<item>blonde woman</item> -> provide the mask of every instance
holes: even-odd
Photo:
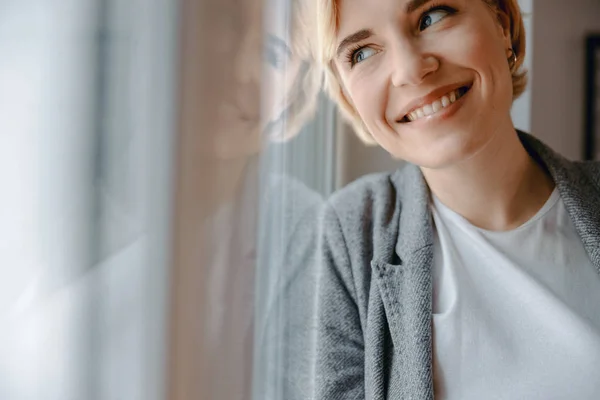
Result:
[[[187,172],[192,164],[198,168],[187,175],[181,186],[189,211],[180,228],[187,252],[181,258],[186,260],[188,268],[181,268],[177,279],[180,284],[174,294],[179,321],[187,321],[175,338],[178,366],[176,390],[185,397],[200,392],[209,399],[242,400],[251,398],[254,390],[257,398],[273,398],[285,383],[283,378],[268,376],[267,371],[288,371],[280,367],[286,354],[270,338],[284,336],[288,330],[289,320],[277,312],[287,305],[279,297],[278,284],[294,265],[272,262],[289,257],[286,245],[294,231],[312,229],[308,211],[320,203],[320,197],[304,185],[276,170],[264,168],[262,158],[271,142],[283,142],[299,134],[305,122],[313,116],[322,82],[322,70],[316,65],[305,27],[308,21],[315,21],[314,12],[304,0],[277,1],[271,0],[206,0],[198,3],[198,15],[185,42],[191,50],[185,69],[190,76],[184,80],[184,97],[193,110],[185,109],[190,121],[185,131],[189,146],[182,150]],[[309,245],[296,242],[294,251]]]
[[[525,34],[517,0],[318,0],[319,55],[327,71],[327,88],[360,136],[383,147],[393,156],[407,161],[407,165],[392,173],[366,176],[331,197],[324,213],[322,256],[318,284],[317,340],[315,398],[320,399],[439,399],[593,399],[600,393],[600,234],[600,169],[598,164],[569,162],[528,134],[516,131],[509,115],[512,102],[526,87],[526,74],[520,69],[525,55]]]

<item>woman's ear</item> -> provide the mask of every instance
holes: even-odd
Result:
[[[503,37],[504,43],[506,49],[512,48],[512,29],[510,17],[507,14],[500,10],[496,11],[498,22],[499,22],[498,27],[500,35]]]

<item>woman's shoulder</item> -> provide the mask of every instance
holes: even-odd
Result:
[[[574,163],[578,165],[582,168],[588,173],[593,174],[600,174],[600,161],[577,161]]]
[[[585,175],[590,179],[591,179],[595,186],[600,189],[600,161],[577,161],[573,162],[579,169]]]
[[[393,181],[393,175],[399,171],[394,172],[385,172],[368,174],[359,178],[333,193],[327,200],[327,207],[341,216],[359,216],[379,208],[389,206],[393,204],[392,200],[396,197],[396,191]]]
[[[376,231],[395,229],[392,225],[397,224],[403,206],[416,207],[422,204],[414,204],[422,199],[420,194],[425,190],[422,175],[418,167],[412,164],[406,163],[394,171],[366,175],[352,182],[329,197],[324,208],[326,224],[340,225],[351,236],[358,235],[363,238]]]

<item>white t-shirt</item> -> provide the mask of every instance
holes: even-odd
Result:
[[[600,399],[600,275],[592,265],[556,188],[548,201],[532,219],[514,230],[503,232],[491,232],[476,227],[433,197],[432,208],[435,230],[433,276],[433,334],[434,386],[436,399],[526,399],[530,400],[573,399]]]

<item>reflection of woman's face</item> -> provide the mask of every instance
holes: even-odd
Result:
[[[287,107],[287,96],[298,73],[300,60],[292,54],[291,50],[284,39],[287,35],[286,20],[280,15],[267,15],[263,18],[262,2],[258,0],[243,0],[241,7],[237,1],[229,0],[214,0],[215,6],[208,10],[203,31],[209,33],[210,37],[203,38],[203,57],[202,66],[206,65],[206,70],[203,74],[205,91],[211,98],[204,110],[203,120],[208,122],[203,128],[210,129],[214,140],[212,150],[218,157],[227,159],[247,156],[259,152],[261,145],[261,133],[269,121],[277,119]]]
[[[443,167],[467,158],[490,141],[496,127],[507,124],[512,98],[512,84],[506,52],[510,45],[510,39],[501,26],[492,10],[481,0],[449,0],[430,2],[403,0],[340,0],[339,30],[336,39],[339,51],[334,63],[347,95],[376,141],[389,152],[395,156],[425,167]]]

